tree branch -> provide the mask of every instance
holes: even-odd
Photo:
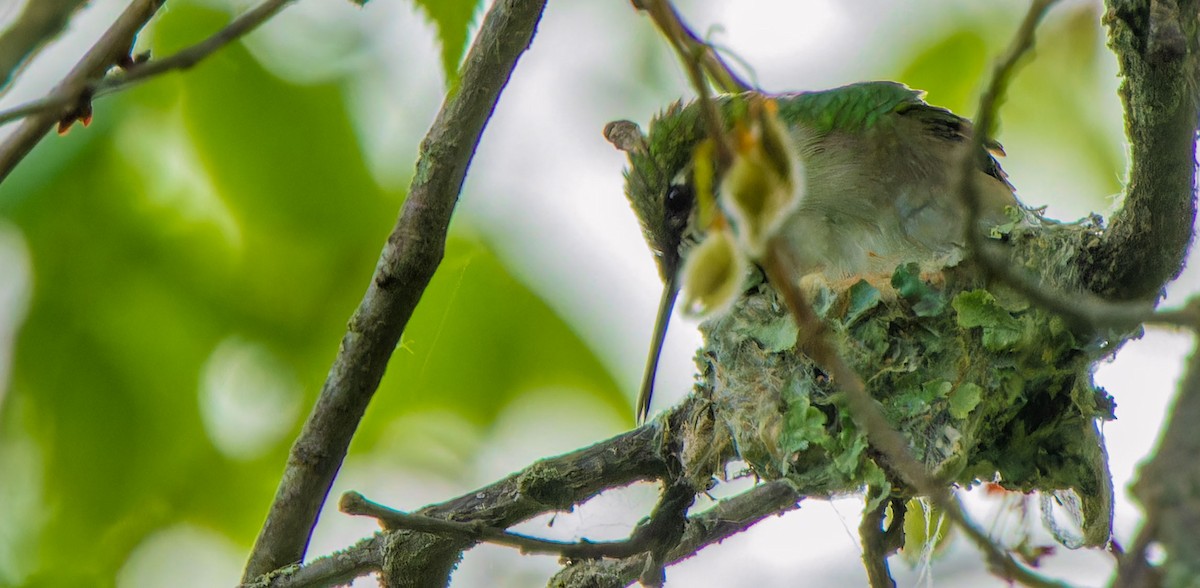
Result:
[[[679,542],[664,555],[662,565],[670,565],[691,557],[704,548],[743,531],[765,518],[796,509],[803,498],[790,483],[780,480],[759,485],[738,495],[722,500],[710,509],[688,518]],[[292,566],[261,577],[251,584],[243,584],[241,588],[296,588],[334,585],[348,582],[354,578],[381,570],[389,553],[411,549],[409,542],[410,532],[384,531],[340,552],[316,559],[302,566]],[[624,586],[638,580],[645,572],[648,557],[643,552],[618,559],[579,558],[549,581],[551,586]],[[632,432],[638,441],[626,434],[601,443],[585,451],[601,452],[624,445],[643,453],[654,451],[641,443],[648,441],[646,433],[657,426],[651,424]],[[460,510],[455,518],[470,516],[470,510]],[[608,578],[611,582],[595,582],[599,578]],[[571,454],[579,458],[582,451]],[[426,522],[429,517],[418,517]]]
[[[26,2],[20,14],[0,36],[0,91],[8,88],[21,68],[42,48],[65,28],[71,16],[87,0],[38,0]]]
[[[1153,540],[1161,543],[1168,556],[1161,573],[1170,578],[1195,578],[1200,572],[1200,547],[1195,526],[1200,517],[1200,471],[1195,467],[1196,455],[1200,454],[1200,436],[1196,432],[1196,423],[1200,421],[1200,336],[1194,347],[1157,448],[1151,454],[1154,458],[1143,466],[1133,487],[1133,492],[1144,507],[1146,519],[1134,545],[1121,560],[1115,586],[1140,586],[1148,584],[1155,571],[1147,561],[1147,548]]]
[[[316,518],[345,455],[350,442],[414,308],[442,258],[449,221],[470,162],[484,128],[521,54],[529,45],[544,8],[544,1],[501,0],[489,9],[465,61],[459,85],[450,90],[421,147],[416,172],[396,225],[388,238],[362,302],[355,311],[316,404],[292,448],[281,482],[244,573],[245,581],[302,559]]]
[[[868,489],[866,499],[869,505],[873,495],[884,494],[875,508],[864,512],[859,528],[859,533],[863,551],[862,558],[871,588],[895,588],[896,583],[891,574],[887,559],[903,546],[903,523],[906,512],[903,501],[889,499],[890,488],[872,487]],[[886,530],[883,525],[889,506],[893,507],[892,519]]]
[[[346,514],[376,518],[387,531],[406,530],[452,538],[460,538],[473,542],[485,542],[517,548],[522,553],[558,554],[570,557],[624,557],[631,541],[627,540],[607,542],[569,542],[539,538],[489,526],[478,521],[462,522],[400,511],[367,499],[358,492],[351,491],[343,494],[339,502],[339,510]]]
[[[137,35],[165,0],[134,0],[51,93],[74,97],[74,101],[65,107],[76,108],[87,99],[87,89],[90,82],[103,76],[108,69],[117,64],[128,61],[130,52]],[[63,116],[63,110],[44,110],[31,114],[0,146],[0,183],[6,178],[16,166]]]
[[[1200,114],[1200,3],[1196,0],[1108,0],[1104,21],[1109,29],[1109,45],[1118,57],[1123,80],[1120,91],[1124,106],[1131,163],[1124,202],[1100,242],[1091,247],[1081,261],[1082,273],[1088,277],[1090,290],[1119,300],[1157,298],[1164,284],[1178,276],[1191,239],[1197,212],[1195,143]]]

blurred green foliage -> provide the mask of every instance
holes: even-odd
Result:
[[[1083,2],[1064,4],[1051,11],[1037,31],[1035,48],[1023,60],[1002,102],[997,138],[1008,146],[1018,142],[1022,147],[1000,162],[1010,171],[1044,167],[1049,160],[1059,167],[1054,172],[1071,194],[1022,193],[1031,186],[1018,173],[1012,178],[1022,198],[1032,205],[1054,204],[1082,196],[1093,199],[1087,208],[1106,213],[1107,204],[1098,197],[1120,193],[1125,161],[1122,145],[1113,134],[1121,130],[1119,112],[1111,92],[1114,59],[1104,46],[1100,3]],[[910,36],[911,47],[898,53],[894,79],[928,92],[927,100],[964,116],[974,116],[979,94],[997,59],[1006,49],[1021,13],[1017,5],[964,5],[949,23]]]
[[[154,530],[183,520],[216,530],[248,549],[273,494],[292,438],[316,396],[404,196],[380,189],[368,173],[337,82],[301,87],[284,82],[266,71],[238,44],[184,75],[168,76],[96,105],[96,124],[46,139],[0,190],[0,218],[15,224],[27,241],[34,279],[30,307],[16,344],[13,372],[0,417],[0,465],[17,467],[0,476],[0,500],[31,503],[38,515],[0,536],[0,585],[53,586],[110,584],[133,548]],[[352,451],[368,451],[388,424],[412,411],[439,408],[461,414],[482,429],[508,401],[532,387],[551,386],[597,394],[626,414],[630,406],[586,344],[534,293],[512,276],[484,242],[467,233],[454,234],[444,263],[412,321]],[[252,341],[279,359],[302,390],[301,406],[267,450],[248,458],[223,454],[213,443],[203,420],[199,390],[214,348],[230,337]],[[225,25],[227,15],[180,1],[156,23],[154,54],[165,55]],[[445,39],[448,47],[465,39],[467,21]]]

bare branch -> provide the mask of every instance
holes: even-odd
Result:
[[[481,134],[521,54],[528,48],[544,7],[544,1],[501,0],[489,9],[463,66],[460,84],[449,92],[422,145],[413,181],[396,225],[387,240],[363,300],[356,309],[317,402],[293,446],[275,498],[249,560],[244,576],[247,580],[302,559],[316,518],[346,453],[349,444],[413,310],[443,257],[448,225],[468,167]]]
[[[105,74],[107,70],[117,64],[127,61],[136,36],[162,4],[164,0],[133,0],[127,8],[57,86],[51,93],[73,96],[74,101],[63,108],[77,109],[81,100],[86,100],[88,85]],[[4,180],[16,166],[63,116],[64,110],[41,110],[27,118],[0,146],[0,183]]]
[[[119,91],[166,72],[189,69],[223,47],[253,31],[295,0],[266,0],[254,8],[240,15],[219,31],[199,43],[181,50],[165,58],[139,63],[120,72],[114,72],[95,85],[96,97]]]
[[[699,38],[683,21],[678,12],[670,2],[663,0],[633,0],[634,8],[646,11],[659,29],[671,44],[683,63],[689,67],[702,68],[720,91],[730,93],[736,93],[752,90],[753,87],[741,79],[725,62],[712,46]],[[697,80],[693,79],[693,84],[697,84]]]
[[[348,585],[355,579],[381,570],[386,544],[383,533],[377,533],[344,550],[316,558],[302,566],[298,565],[288,566],[259,577],[250,583],[239,584],[239,588],[297,588],[320,587]]]
[[[863,551],[862,557],[871,588],[895,588],[896,583],[891,574],[887,559],[903,546],[903,523],[906,512],[903,501],[891,501],[885,494],[890,493],[890,488],[873,487],[868,489],[867,498],[868,504],[873,496],[885,495],[880,498],[878,506],[863,513],[859,528],[859,532]],[[889,526],[885,531],[883,525],[889,505],[894,509]]]
[[[151,78],[172,71],[189,69],[221,48],[253,31],[295,0],[266,0],[254,8],[240,15],[223,28],[206,39],[165,58],[129,64],[121,70],[110,73],[102,78],[90,80],[80,89],[72,88],[57,88],[46,96],[0,112],[0,126],[34,114],[56,114],[61,116],[64,110],[77,104],[85,97],[90,100],[126,89]]]
[[[0,36],[0,91],[8,88],[20,69],[41,49],[65,28],[72,15],[87,0],[35,0],[26,2],[21,12]]]
[[[1168,412],[1169,417],[1156,449],[1150,454],[1154,458],[1141,468],[1132,490],[1144,507],[1146,519],[1134,545],[1120,562],[1117,586],[1140,586],[1154,571],[1147,562],[1147,549],[1151,542],[1158,542],[1165,548],[1167,559],[1161,573],[1172,578],[1195,578],[1200,572],[1200,545],[1197,541],[1194,523],[1200,516],[1200,500],[1196,494],[1200,484],[1200,471],[1194,466],[1196,455],[1200,453],[1200,435],[1196,435],[1196,424],[1200,418],[1200,338],[1197,339],[1173,404]]]

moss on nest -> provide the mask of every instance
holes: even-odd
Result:
[[[1014,491],[1072,491],[1082,500],[1084,543],[1097,546],[1107,542],[1111,523],[1111,480],[1096,421],[1114,418],[1112,398],[1092,384],[1092,364],[1111,350],[1113,337],[1073,332],[1062,319],[1032,305],[1004,286],[985,286],[976,268],[965,262],[931,274],[912,264],[899,265],[891,276],[873,276],[848,284],[806,278],[801,284],[844,357],[860,375],[890,421],[909,441],[914,456],[945,481],[964,486],[987,480]],[[813,362],[795,350],[797,327],[772,288],[756,275],[746,293],[731,310],[700,325],[707,344],[699,351],[697,393],[712,405],[684,431],[687,465],[696,478],[708,478],[731,453],[741,457],[761,478],[789,478],[807,495],[832,495],[888,482],[887,463],[879,463],[842,403],[836,387]],[[1098,228],[1094,223],[1055,224],[1027,211],[1014,211],[1014,222],[995,232],[1009,249],[1015,265],[1035,271],[1043,283],[1066,289],[1077,280],[1071,251]]]

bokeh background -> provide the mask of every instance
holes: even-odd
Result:
[[[45,140],[0,188],[0,586],[227,586],[235,583],[279,479],[288,447],[313,401],[404,197],[420,139],[438,107],[458,41],[409,0],[371,0],[363,9],[342,1],[304,0],[188,73],[169,75],[97,102],[94,123]],[[456,213],[445,260],[409,325],[336,484],[405,510],[456,496],[543,457],[587,445],[628,429],[659,288],[657,274],[622,194],[623,156],[601,138],[603,124],[618,117],[641,121],[690,92],[682,71],[649,23],[624,2],[552,2],[480,144]],[[819,89],[867,79],[894,79],[928,91],[929,101],[971,116],[979,89],[1022,15],[1025,3],[861,0],[678,2],[693,27],[747,65],[752,79],[767,90]],[[1002,162],[1024,201],[1065,220],[1112,209],[1126,164],[1114,57],[1105,49],[1100,2],[1072,0],[1055,7],[1040,31],[1037,50],[1011,88],[999,134],[1009,154]],[[805,504],[668,571],[673,586],[863,585],[856,530],[861,501],[851,497]],[[1190,337],[1152,329],[1096,373],[1118,402],[1118,420],[1104,425],[1118,487],[1117,537],[1128,541],[1140,516],[1124,490],[1158,434]],[[646,485],[608,494],[579,509],[526,523],[519,529],[559,539],[624,537],[654,501],[655,489]],[[48,48],[0,100],[4,108],[41,95],[60,78],[125,5],[123,0],[93,0],[61,41]],[[170,0],[137,45],[161,56],[202,39],[250,4],[232,0]],[[542,586],[557,560],[484,545],[469,552],[453,579],[453,586]],[[902,585],[996,585],[971,547],[952,539],[941,554],[892,562]],[[1028,502],[970,493],[971,510],[1000,536],[1050,543]],[[696,326],[676,317],[660,372],[658,408],[678,400],[690,387]],[[1104,583],[1113,565],[1104,554],[1059,550],[1043,569],[1084,586]],[[327,554],[375,531],[374,523],[325,510],[309,555]],[[1168,305],[1200,290],[1196,266],[1168,289]],[[0,0],[0,19],[12,20],[20,0]]]

